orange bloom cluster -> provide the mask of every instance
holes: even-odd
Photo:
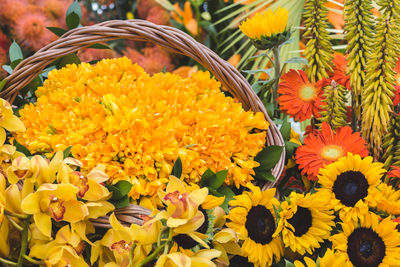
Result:
[[[158,46],[153,46],[151,47],[146,47],[139,51],[135,49],[127,47],[126,51],[125,51],[124,55],[134,62],[143,67],[146,72],[152,75],[156,73],[161,72],[165,69],[166,71],[170,72],[174,69],[174,65],[172,64],[170,55],[164,50]]]
[[[65,21],[65,15],[68,8],[73,1],[71,0],[40,0],[36,1],[24,0],[0,0],[0,22],[3,24],[8,26],[13,37],[20,44],[26,49],[35,51],[41,48],[57,38],[58,37],[45,27],[57,27],[66,28]],[[86,12],[82,4],[82,13]]]
[[[259,164],[253,159],[264,146],[268,124],[261,113],[245,112],[241,105],[223,94],[220,90],[220,83],[211,78],[209,72],[197,72],[187,79],[169,73],[150,76],[140,67],[124,57],[118,59],[104,60],[94,66],[84,63],[78,66],[72,65],[49,73],[49,78],[37,91],[38,103],[27,105],[20,110],[21,120],[26,124],[27,132],[16,135],[17,141],[26,146],[30,151],[50,153],[57,150],[63,150],[73,144],[72,155],[82,161],[89,170],[100,163],[105,164],[107,173],[114,182],[121,180],[129,180],[133,185],[131,196],[136,198],[142,195],[154,195],[167,181],[175,161],[179,156],[183,163],[183,178],[191,182],[199,182],[201,176],[207,168],[217,171],[230,169],[225,182],[229,185],[234,184],[238,187],[253,179],[251,175]],[[254,132],[255,128],[262,131]]]

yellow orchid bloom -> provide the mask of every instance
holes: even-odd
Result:
[[[94,264],[100,257],[100,262],[105,263],[106,259],[103,254],[107,251],[111,252],[115,258],[110,260],[111,266],[128,266],[129,262],[129,253],[135,243],[135,247],[133,253],[133,264],[137,263],[143,260],[149,254],[152,249],[152,244],[157,242],[158,237],[161,227],[161,223],[157,220],[151,220],[147,221],[141,226],[133,224],[128,228],[123,226],[117,219],[114,213],[110,217],[110,222],[112,229],[108,230],[104,237],[101,240],[96,242],[92,248],[91,264]]]
[[[28,214],[33,214],[33,218],[39,229],[43,234],[50,237],[52,225],[51,218],[56,221],[77,222],[83,220],[88,214],[88,209],[84,203],[77,200],[77,194],[79,189],[73,185],[69,184],[42,184],[37,190],[36,192],[30,194],[23,199],[21,206],[23,211]]]
[[[13,111],[11,106],[6,100],[2,99],[0,99],[0,127],[1,127],[11,132],[24,132],[26,129],[23,123],[18,117],[13,114]]]
[[[67,166],[63,166],[62,171],[60,171],[57,180],[60,183],[69,183],[74,185],[79,188],[78,197],[90,201],[99,201],[108,199],[111,195],[110,191],[102,184],[107,181],[109,178],[105,172],[105,165],[99,165],[91,170],[86,176],[84,173],[78,171],[74,171]]]
[[[51,161],[42,157],[42,156],[37,155],[33,156],[31,160],[31,164],[35,166],[40,170],[36,179],[36,183],[39,185],[47,183],[53,183],[56,179],[56,175],[62,166],[63,162],[63,151],[59,151],[54,154],[54,155]]]
[[[239,239],[236,232],[233,230],[229,228],[224,228],[215,234],[213,238],[213,245],[215,249],[221,252],[221,254],[218,258],[218,261],[225,265],[229,265],[229,261],[228,254],[233,255],[242,255],[242,251],[238,243]]]
[[[205,267],[207,266],[212,267],[216,267],[215,263],[212,262],[212,259],[219,257],[221,253],[220,251],[213,249],[205,249],[199,251],[192,256],[188,256],[182,253],[177,252],[163,255],[160,256],[156,263],[155,267]]]
[[[38,166],[34,164],[31,163],[31,160],[24,156],[20,156],[20,157],[15,158],[12,162],[11,166],[7,168],[7,176],[8,180],[11,184],[15,184],[22,180],[27,180],[29,179],[35,181],[36,177],[38,176],[39,170]]]
[[[58,230],[55,240],[47,242],[40,244],[34,243],[30,250],[30,256],[35,257],[44,261],[46,265],[55,266],[76,266],[88,266],[84,260],[82,256],[85,246],[85,244],[78,234],[71,230],[69,225],[67,225]]]
[[[208,188],[203,188],[192,191],[189,195],[184,182],[173,176],[171,176],[165,192],[159,192],[159,196],[162,200],[167,206],[167,212],[166,210],[167,220],[167,226],[179,231],[179,227],[187,228],[187,223],[193,219],[193,217],[196,217],[196,222],[199,223],[199,220],[204,220],[202,213],[200,212],[201,215],[199,215],[198,207],[205,201],[208,194]],[[199,226],[203,223],[201,222]]]

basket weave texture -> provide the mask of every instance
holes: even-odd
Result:
[[[69,31],[55,41],[47,45],[38,51],[32,56],[20,62],[16,67],[11,75],[7,77],[5,86],[0,93],[1,97],[12,103],[20,90],[36,77],[42,70],[56,59],[97,43],[105,42],[117,39],[126,39],[151,42],[161,46],[171,52],[187,56],[195,60],[209,70],[228,90],[232,95],[240,101],[245,109],[263,113],[270,125],[267,132],[267,145],[273,145],[284,146],[284,142],[281,134],[277,127],[268,115],[264,106],[247,81],[239,72],[239,71],[203,44],[199,43],[187,34],[173,27],[157,25],[147,21],[134,19],[136,20],[116,20],[108,21],[94,25],[77,28]],[[128,215],[148,214],[148,212],[133,205],[120,212],[116,212],[118,218],[123,222],[140,224],[140,215],[134,220],[129,220]],[[271,188],[276,185],[283,170],[285,158],[285,151],[283,151],[280,160],[272,170],[272,174],[278,179],[274,182],[265,184],[263,189]],[[99,218],[98,226],[107,225],[105,218]]]

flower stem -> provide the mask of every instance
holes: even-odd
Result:
[[[11,212],[7,210],[6,210],[3,212],[7,215],[18,218],[22,219],[26,219],[30,216],[29,215],[25,215]]]
[[[280,50],[279,46],[276,46],[272,48],[274,64],[274,83],[272,89],[272,99],[274,106],[275,111],[279,110],[278,109],[278,104],[277,99],[278,95],[277,91],[279,86],[279,82],[281,74],[280,54],[279,50]]]
[[[36,265],[42,265],[45,263],[42,261],[36,260],[26,255],[24,255],[23,258]]]
[[[131,249],[130,248],[129,259],[129,267],[134,267],[133,263],[134,251],[136,247],[136,243],[133,243]]]
[[[169,231],[168,240],[165,244],[164,250],[163,254],[167,254],[169,251],[169,246],[172,240],[172,228],[170,228]]]
[[[30,220],[30,216],[27,217],[29,218],[24,219],[24,224],[21,236],[21,248],[16,267],[22,267],[23,265],[24,256],[26,256],[26,253],[28,245],[28,237]]]
[[[155,259],[156,259],[158,255],[161,251],[166,245],[166,243],[165,243],[160,246],[151,254],[143,260],[138,264],[137,263],[136,267],[140,267],[144,266],[148,263],[149,263]]]
[[[14,221],[12,217],[10,215],[6,215],[7,218],[11,223],[14,227],[20,231],[23,231],[23,229],[18,223]]]
[[[0,257],[0,262],[6,264],[13,266],[17,266],[17,263],[6,259]]]

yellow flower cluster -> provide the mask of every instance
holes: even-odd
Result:
[[[153,196],[167,181],[175,161],[179,156],[183,164],[182,176],[189,182],[199,182],[201,176],[207,168],[217,171],[230,169],[225,183],[238,186],[252,180],[253,168],[260,165],[252,159],[264,148],[268,123],[262,114],[244,111],[241,104],[220,92],[220,83],[213,79],[208,72],[199,72],[186,79],[169,73],[150,76],[126,58],[103,60],[94,66],[84,63],[80,65],[69,65],[65,68],[51,71],[43,86],[37,89],[37,103],[27,105],[20,111],[21,119],[27,127],[27,131],[16,135],[16,140],[27,147],[32,152],[52,153],[72,145],[72,154],[84,164],[85,168],[90,169],[101,163],[106,165],[106,172],[112,181],[127,180],[134,184],[130,194],[134,199],[143,194]]]

